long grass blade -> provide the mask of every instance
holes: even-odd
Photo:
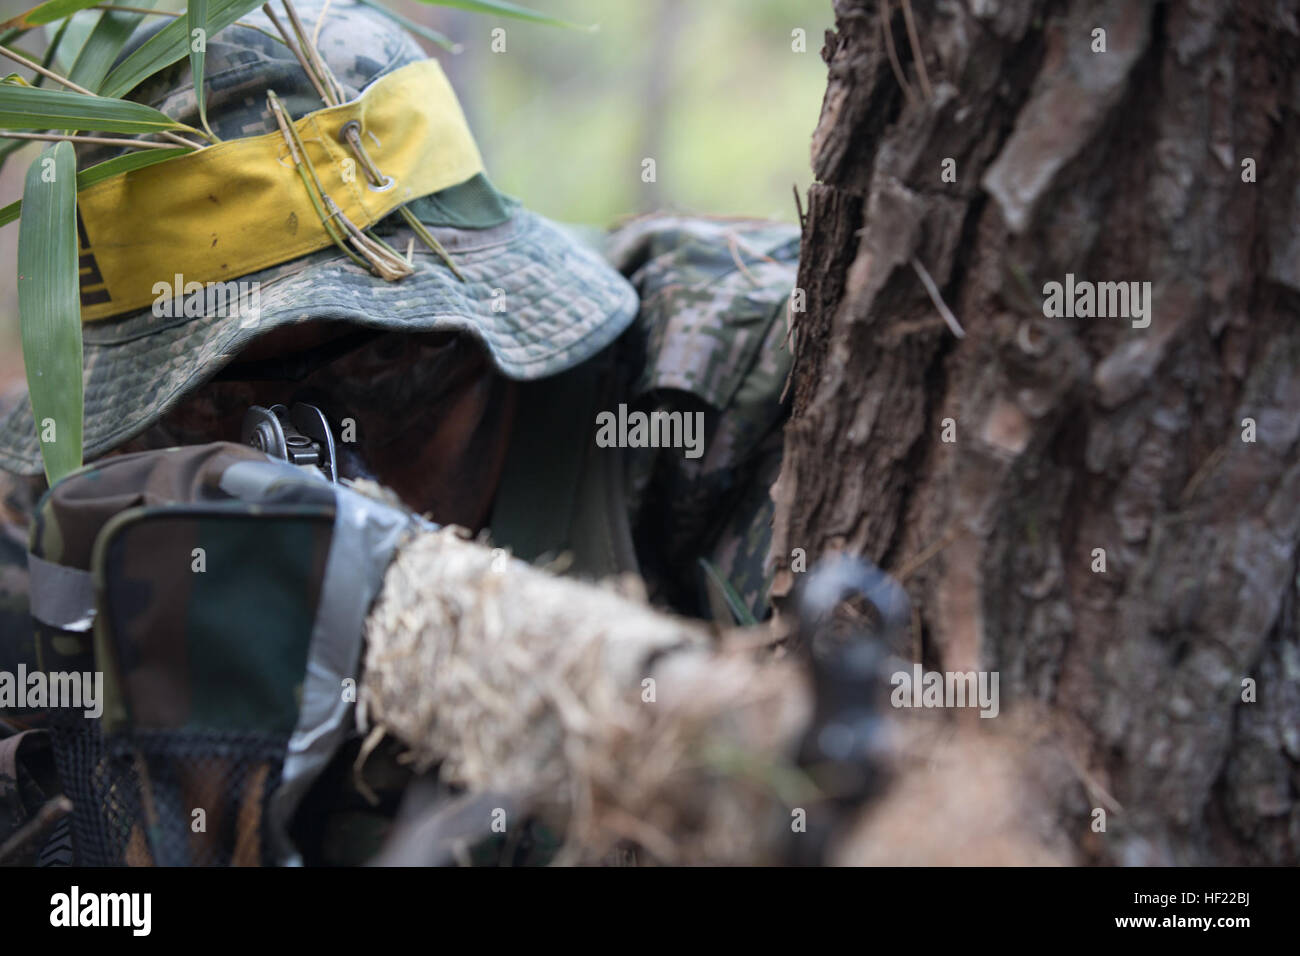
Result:
[[[68,17],[60,24],[42,57],[41,64],[43,68],[49,69],[54,62],[55,58],[72,22],[72,18]],[[44,77],[38,74],[35,78],[33,86],[41,87]]]
[[[106,10],[102,14],[83,45],[68,74],[70,80],[96,93],[100,92],[100,88],[110,68],[132,34],[146,16],[140,13]],[[152,4],[155,0],[141,0],[146,7]]]
[[[217,140],[207,121],[204,88],[204,72],[206,45],[208,37],[207,0],[189,0],[187,7],[187,27],[190,40],[189,52],[193,88],[195,93],[201,124],[211,139]]]
[[[137,138],[108,137],[96,135],[72,134],[65,132],[21,132],[10,130],[5,130],[0,132],[3,138],[26,141],[67,141],[75,145],[83,143],[101,145],[119,146],[132,149],[165,149],[167,145],[149,140]]]
[[[462,45],[453,41],[448,37],[437,31],[416,22],[385,6],[377,0],[358,0],[362,5],[372,8],[384,15],[410,32],[422,37],[452,53],[460,53],[463,49]]]
[[[31,88],[10,84],[0,84],[0,128],[27,130],[70,129],[128,133],[153,133],[165,130],[191,130],[188,126],[177,122],[156,109],[140,103],[92,96],[72,92]]]
[[[94,5],[100,0],[50,0],[0,24],[0,29],[25,29],[50,23]]]
[[[477,13],[500,16],[553,26],[589,31],[594,31],[599,28],[594,24],[586,25],[578,24],[552,17],[504,0],[419,0],[427,4],[455,8]]]
[[[706,559],[701,557],[697,561],[708,577],[721,593],[737,624],[743,626],[754,626],[757,622],[755,617],[731,583],[725,579],[716,567]]]
[[[178,17],[158,31],[110,72],[100,91],[103,96],[122,97],[145,79],[186,56],[190,48],[187,18]],[[220,31],[262,4],[265,0],[210,0],[207,14],[209,38],[216,36]]]
[[[76,226],[76,175],[74,150],[69,143],[58,143],[42,152],[28,169],[23,195],[27,211],[20,226],[18,248],[18,295],[22,345],[30,399],[47,480],[51,484],[81,465],[83,433],[83,369]]]

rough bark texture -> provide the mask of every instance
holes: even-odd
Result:
[[[1295,863],[1300,857],[1300,582],[1296,566],[1300,525],[1300,31],[1294,2],[1095,0],[911,0],[931,94],[928,98],[898,0],[885,7],[909,97],[892,68],[878,0],[836,0],[837,31],[825,37],[829,82],[817,133],[799,279],[807,311],[796,315],[795,405],[776,497],[777,596],[791,585],[791,550],[859,552],[902,577],[918,610],[914,639],[929,667],[1000,670],[1003,707],[1050,705],[1060,741],[1087,782],[1060,809],[1084,859],[1120,863]],[[1092,281],[1151,281],[1151,325],[1138,329],[1126,318],[1046,318],[1043,285],[1071,274]],[[912,259],[926,268],[967,334],[958,340],[926,293]],[[1106,833],[1090,831],[1091,807],[1108,809]],[[955,160],[956,182],[942,181],[944,158]],[[1256,702],[1243,702],[1243,679],[1256,682]],[[1093,52],[1095,28],[1105,29],[1106,52]],[[1242,181],[1246,158],[1255,162],[1257,182]],[[1243,441],[1245,418],[1256,423],[1256,442]],[[944,442],[944,419],[952,419],[956,441]],[[1105,551],[1105,572],[1093,571],[1097,548]]]

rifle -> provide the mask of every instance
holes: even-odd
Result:
[[[52,568],[32,609],[44,636],[75,637],[82,621],[93,617],[93,653],[108,690],[102,721],[55,737],[73,771],[75,813],[109,862],[294,862],[288,828],[304,797],[346,740],[362,734],[361,760],[386,736],[395,739],[411,767],[434,786],[415,787],[381,862],[447,862],[457,847],[535,818],[565,834],[559,862],[594,862],[633,846],[658,863],[749,863],[812,859],[846,814],[878,790],[885,776],[878,710],[883,691],[883,644],[872,635],[856,634],[819,658],[810,639],[842,596],[856,589],[879,608],[886,629],[906,620],[903,592],[877,572],[841,562],[813,571],[789,633],[770,626],[722,632],[650,607],[635,580],[591,582],[565,578],[407,513],[364,483],[336,483],[243,446],[216,444],[110,458],[55,484],[37,523],[65,546],[57,566],[39,533],[33,540],[33,569]],[[199,802],[216,828],[198,832],[188,825]]]

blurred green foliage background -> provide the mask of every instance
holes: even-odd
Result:
[[[832,23],[831,3],[813,0],[534,0],[533,5],[573,21],[600,24],[596,34],[553,29],[456,13],[441,30],[465,46],[461,55],[443,57],[483,150],[490,174],[504,188],[546,215],[602,225],[623,214],[663,207],[713,214],[795,219],[792,185],[805,189],[810,179],[809,146],[827,79],[819,54],[823,33]],[[491,29],[506,29],[506,53],[491,52]],[[655,159],[657,183],[642,183],[642,159]],[[409,0],[392,0],[394,7],[409,15],[422,6]],[[794,52],[794,30],[803,30],[805,53]]]
[[[516,0],[523,5],[578,23],[599,25],[595,32],[561,29],[404,0],[382,0],[393,9],[452,38],[462,49],[452,54],[421,39],[421,45],[441,61],[461,99],[493,182],[537,211],[560,220],[606,226],[627,215],[660,208],[726,216],[753,216],[795,221],[792,185],[805,192],[811,179],[809,149],[827,77],[818,51],[834,17],[829,0]],[[14,281],[17,223],[0,230],[0,383],[22,377]],[[0,174],[0,205],[21,196],[23,172],[39,150],[35,145],[11,157]],[[35,0],[0,0],[0,18],[6,19],[34,5]],[[644,159],[655,160],[655,182],[642,181]],[[30,34],[21,46],[38,51],[45,40]],[[77,16],[89,28],[99,13],[87,11]],[[183,0],[169,0],[159,8],[183,9]]]

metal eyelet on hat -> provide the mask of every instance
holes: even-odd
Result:
[[[357,120],[350,120],[341,127],[338,137],[341,142],[349,146],[361,163],[367,177],[367,187],[373,192],[383,192],[392,188],[395,184],[394,178],[381,172],[368,155],[361,140],[361,123]]]

